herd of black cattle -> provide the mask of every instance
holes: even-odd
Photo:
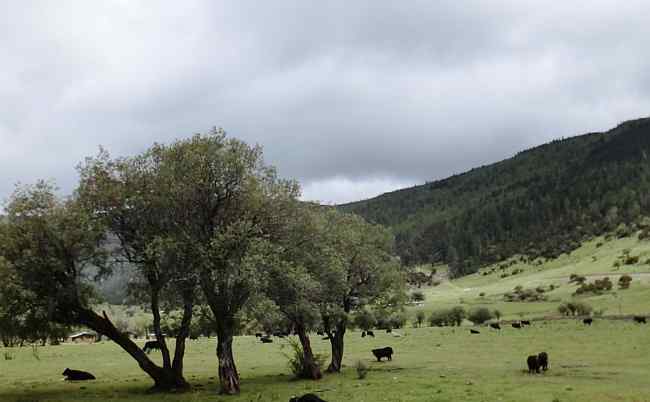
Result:
[[[549,356],[545,351],[538,354],[528,356],[526,362],[529,374],[538,374],[549,369]],[[66,368],[63,374],[68,381],[76,381],[95,380],[95,376],[88,372]],[[392,347],[385,347],[370,350],[379,363],[383,357],[388,360],[392,360],[393,351]],[[309,393],[299,397],[292,397],[288,402],[326,402],[314,394]],[[153,350],[160,350],[161,346],[158,341],[147,341],[143,348],[144,353],[149,353]],[[529,320],[523,320],[511,323],[512,328],[519,329],[532,325]],[[271,334],[256,333],[255,335],[263,343],[272,343]],[[643,324],[647,324],[646,316],[633,316],[634,323]],[[372,330],[362,331],[361,338],[368,336],[374,338],[375,334]],[[489,323],[489,328],[499,331],[502,329],[500,323]],[[593,324],[594,319],[590,317],[582,319],[583,324],[589,326]],[[283,338],[290,335],[289,333],[274,332],[272,335],[279,338]],[[330,335],[326,336],[324,332],[318,330],[317,335],[324,336],[322,340],[328,340]],[[480,334],[480,330],[470,329],[470,334]],[[390,333],[392,332],[389,328],[386,332]]]

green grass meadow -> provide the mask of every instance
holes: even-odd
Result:
[[[525,318],[536,319],[531,327],[519,330],[504,325],[500,332],[481,326],[479,335],[470,335],[470,323],[458,328],[406,328],[398,330],[401,338],[376,330],[377,338],[361,338],[358,330],[347,334],[343,373],[327,376],[321,381],[296,381],[290,376],[284,353],[290,353],[285,340],[278,339],[272,344],[263,344],[251,336],[236,337],[235,351],[242,382],[242,393],[237,396],[221,396],[217,394],[215,339],[189,340],[185,364],[186,376],[193,386],[191,391],[180,394],[147,394],[151,383],[134,361],[111,342],[40,347],[35,354],[31,347],[0,349],[0,402],[65,401],[287,401],[293,395],[313,392],[330,402],[357,401],[474,401],[551,402],[650,401],[650,325],[638,325],[629,320],[613,320],[596,317],[593,327],[584,326],[580,319],[557,319],[556,307],[560,302],[571,299],[576,286],[567,284],[570,273],[586,275],[590,279],[608,274],[616,284],[617,276],[626,273],[634,274],[631,289],[579,298],[608,315],[650,314],[650,265],[643,264],[650,256],[650,244],[627,238],[609,242],[597,247],[599,238],[570,254],[541,265],[518,263],[507,270],[521,268],[524,272],[505,278],[496,275],[474,275],[423,290],[428,298],[422,306],[408,308],[411,315],[419,309],[429,312],[437,308],[462,304],[467,310],[479,305],[502,310],[504,321]],[[526,288],[555,284],[558,288],[548,293],[547,302],[503,302],[503,294],[520,285]],[[550,370],[540,376],[526,373],[526,356],[546,351],[550,358]],[[99,380],[83,383],[63,382],[61,372],[67,367],[91,371]],[[392,361],[377,363],[369,350],[389,345],[396,351]],[[625,249],[641,258],[639,264],[615,268],[613,264]],[[313,334],[312,343],[318,353],[329,354],[329,342]],[[359,359],[371,368],[365,379],[358,379],[355,366]]]

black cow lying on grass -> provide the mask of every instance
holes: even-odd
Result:
[[[262,343],[273,343],[273,340],[267,335],[260,338],[260,339]]]
[[[527,358],[528,373],[531,374],[539,373],[540,371],[540,367],[537,355],[532,355]]]
[[[95,380],[95,376],[90,373],[83,371],[66,368],[62,374],[66,377],[65,380],[68,381],[74,381]]]
[[[373,331],[369,330],[367,331],[367,335],[371,337],[375,337],[375,335]]]
[[[513,323],[511,324],[513,328],[519,329],[523,328],[522,327],[521,323]]]
[[[587,318],[583,319],[583,324],[588,325],[592,325],[593,321],[593,319],[591,318]]]
[[[293,397],[288,401],[291,402],[327,402],[315,395],[315,394],[310,393],[304,395],[300,397]]]
[[[634,316],[633,318],[635,322],[641,324],[641,323],[646,324],[646,317],[644,316]]]
[[[493,323],[489,324],[490,327],[497,330],[501,330],[501,328],[499,324],[497,323]]]
[[[386,357],[388,360],[392,360],[393,349],[390,347],[383,347],[385,348],[373,349],[372,352],[375,357],[376,357],[378,362],[381,361],[382,358]]]
[[[146,353],[150,353],[151,350],[159,350],[162,348],[161,347],[160,343],[156,340],[157,341],[147,341],[144,346],[142,350]]]
[[[473,334],[480,334],[480,331],[472,329],[470,329],[470,333]]]
[[[538,354],[538,362],[539,368],[540,368],[544,371],[548,370],[549,365],[548,360],[548,355],[546,352],[542,352]]]

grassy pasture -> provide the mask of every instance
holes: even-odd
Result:
[[[242,394],[234,397],[217,396],[215,339],[189,341],[185,366],[186,376],[193,386],[192,391],[181,394],[150,395],[146,392],[151,383],[128,356],[112,343],[49,346],[38,349],[38,359],[29,348],[0,349],[0,402],[69,401],[177,401],[181,402],[216,401],[287,401],[291,395],[316,392],[329,402],[422,401],[511,401],[515,402],[618,401],[650,401],[650,325],[637,325],[630,321],[597,319],[591,328],[574,319],[535,321],[533,327],[521,330],[505,327],[500,333],[483,327],[480,335],[470,335],[468,323],[461,328],[407,328],[397,331],[404,336],[398,338],[376,330],[377,338],[361,338],[358,331],[347,335],[343,374],[329,375],[317,382],[292,380],[283,354],[289,351],[282,339],[266,345],[249,336],[236,337],[235,351],[242,379]],[[603,239],[595,239],[572,253],[540,265],[517,263],[506,270],[523,269],[522,273],[501,279],[498,274],[473,275],[432,288],[423,288],[427,300],[422,306],[409,308],[409,315],[422,308],[427,313],[437,308],[462,304],[467,309],[480,305],[501,310],[505,320],[554,316],[559,303],[571,299],[576,286],[567,284],[570,273],[586,275],[589,281],[606,274],[615,283],[622,273],[633,273],[632,287],[627,290],[613,290],[602,295],[579,297],[597,309],[604,309],[606,315],[629,314],[650,314],[650,265],[644,263],[650,256],[650,243],[628,238],[597,244]],[[547,302],[505,302],[502,295],[518,285],[528,288],[551,285],[560,286],[549,293]],[[543,375],[525,374],[526,356],[542,351],[549,352],[551,369]],[[65,383],[60,373],[67,367],[90,371],[98,377],[97,381],[85,383]],[[392,346],[396,353],[392,362],[375,363],[369,350],[384,346]],[[641,260],[637,265],[612,266],[626,249]],[[365,380],[358,380],[354,366],[359,359],[372,369]],[[311,340],[317,353],[329,354],[329,343],[314,335]],[[4,360],[5,352],[14,359]]]
[[[357,331],[348,335],[344,372],[340,375],[328,375],[320,382],[294,381],[288,374],[282,340],[266,345],[249,336],[237,337],[236,351],[242,378],[242,395],[234,397],[216,396],[217,388],[213,340],[204,339],[189,344],[185,373],[194,386],[192,392],[172,395],[148,395],[145,390],[151,385],[131,359],[109,341],[100,344],[48,346],[39,349],[39,361],[34,357],[31,348],[11,349],[15,360],[0,360],[0,401],[220,401],[287,401],[291,395],[317,391],[327,401],[445,401],[650,401],[650,327],[622,321],[597,320],[593,327],[585,327],[575,319],[534,323],[534,327],[523,330],[504,328],[501,333],[483,328],[480,335],[470,335],[468,328],[439,328],[403,329],[399,338],[380,332],[375,339],[361,339]],[[526,355],[546,350],[550,356],[551,369],[543,375],[529,375],[524,372]],[[65,383],[59,374],[68,366],[92,371],[99,380],[86,383]],[[392,362],[374,363],[369,349],[391,345],[396,353]],[[354,367],[357,360],[363,360],[372,369],[365,380],[357,379]],[[327,342],[314,337],[316,351],[327,353]]]

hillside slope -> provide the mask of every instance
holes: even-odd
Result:
[[[439,262],[448,263],[455,277],[474,272],[479,266],[501,260],[518,253],[534,257],[541,256],[553,258],[578,247],[582,241],[609,231],[631,232],[644,215],[650,215],[650,118],[626,122],[607,132],[588,134],[556,141],[521,152],[509,159],[442,180],[385,194],[372,199],[341,205],[341,209],[359,214],[370,221],[390,226],[396,234],[397,251],[407,265]]]

